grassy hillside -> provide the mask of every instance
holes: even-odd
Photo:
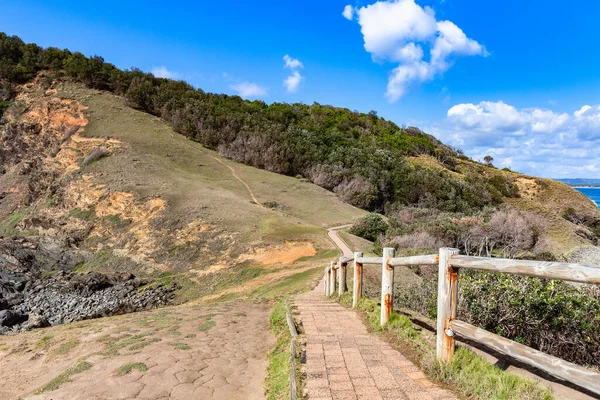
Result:
[[[295,273],[312,270],[320,257],[336,255],[334,246],[325,238],[326,227],[350,222],[363,215],[363,211],[340,201],[334,194],[304,180],[273,173],[230,161],[176,133],[160,119],[124,106],[121,98],[76,84],[57,84],[44,91],[37,80],[22,87],[16,100],[22,108],[11,107],[5,114],[6,122],[21,134],[10,138],[12,143],[40,141],[24,127],[39,124],[50,146],[24,146],[19,161],[5,157],[6,173],[0,176],[3,197],[0,201],[0,235],[54,236],[73,243],[84,253],[86,261],[76,269],[81,272],[96,270],[120,272],[129,271],[181,284],[179,301],[204,296],[216,297],[234,285],[239,293],[246,281],[249,293],[270,282],[277,282]],[[84,166],[84,159],[101,148],[105,156]],[[34,161],[39,167],[23,175],[23,165]],[[64,133],[77,125],[81,128],[66,140]],[[40,188],[31,188],[34,180],[40,184]]]

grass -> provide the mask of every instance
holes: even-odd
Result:
[[[43,349],[47,348],[50,344],[53,338],[53,336],[49,335],[45,335],[41,337],[36,344],[35,349]]]
[[[286,313],[285,300],[281,300],[274,304],[272,315],[270,317],[270,329],[277,338],[275,346],[268,356],[269,364],[267,368],[267,375],[264,382],[265,393],[267,400],[281,400],[289,398],[289,381],[290,367],[289,363],[291,338],[287,324],[286,317]]]
[[[23,209],[19,209],[11,214],[6,218],[0,222],[0,236],[11,236],[17,233],[18,231],[16,227],[23,219],[27,215],[27,211]]]
[[[128,374],[134,370],[137,370],[141,372],[146,372],[148,369],[146,365],[146,364],[139,362],[131,362],[125,364],[120,367],[115,371],[115,375],[119,376],[123,375]]]
[[[373,247],[374,243],[370,241],[360,237],[351,234],[344,230],[341,230],[337,232],[340,237],[353,252],[363,252],[363,256],[377,256],[373,251]]]
[[[303,272],[288,276],[276,281],[263,286],[252,292],[250,297],[256,299],[266,299],[268,300],[277,299],[297,293],[305,291],[318,277],[322,275],[323,269],[324,268],[319,267],[307,270]]]
[[[418,356],[420,365],[430,379],[449,385],[466,398],[514,400],[526,399],[535,400],[549,400],[554,398],[550,390],[538,383],[529,379],[508,373],[488,362],[482,357],[463,347],[457,346],[452,363],[443,363],[436,360],[435,355],[435,350],[414,327],[409,317],[393,312],[388,323],[382,328],[380,324],[380,306],[373,300],[362,298],[358,305],[358,309],[364,313],[368,324],[371,330],[380,333],[392,333],[397,343],[410,346]],[[348,292],[339,297],[333,295],[346,307],[351,305],[352,297]]]
[[[69,382],[72,376],[83,372],[90,369],[94,365],[89,362],[83,361],[68,369],[56,377],[36,391],[36,394],[40,394],[49,391],[57,390],[62,384]]]
[[[212,320],[208,320],[208,321],[202,323],[198,326],[198,330],[201,331],[207,331],[212,328],[216,326],[216,322]]]
[[[254,266],[250,266],[241,264],[222,272],[209,274],[203,277],[202,285],[188,277],[187,273],[180,273],[164,272],[156,277],[156,282],[168,286],[175,284],[178,288],[174,302],[176,304],[180,304],[222,291],[228,288],[239,285],[261,276],[272,272],[272,271]]]
[[[185,343],[172,343],[171,346],[177,349],[182,350],[190,350],[191,348],[192,347]]]
[[[168,334],[173,335],[179,336],[183,334],[179,331],[180,327],[179,325],[172,325],[167,331]]]
[[[125,349],[132,351],[141,349],[153,343],[160,341],[162,339],[156,338],[150,338],[148,337],[154,335],[154,332],[147,332],[133,336],[126,334],[114,337],[110,335],[105,336],[99,339],[99,341],[105,343],[105,347],[99,354],[105,357],[114,357],[120,355],[120,350]]]
[[[54,354],[57,355],[65,355],[80,344],[80,341],[76,339],[72,339],[60,345],[54,350]]]

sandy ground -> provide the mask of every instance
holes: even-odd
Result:
[[[263,382],[268,364],[266,354],[276,342],[268,328],[269,307],[240,301],[203,306],[183,306],[87,321],[44,329],[17,335],[0,337],[0,370],[3,378],[0,399],[126,399],[130,398],[143,399],[263,399]],[[142,370],[134,369],[128,373],[118,373],[127,363],[136,363]],[[69,375],[68,370],[83,363],[89,369]]]

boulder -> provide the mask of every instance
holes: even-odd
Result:
[[[28,320],[28,315],[18,311],[8,310],[2,310],[0,313],[0,326],[11,327],[15,325],[20,324]]]

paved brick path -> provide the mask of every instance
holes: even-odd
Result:
[[[366,399],[370,400],[385,399],[457,399],[452,393],[437,387],[410,361],[379,338],[368,333],[366,328],[355,312],[347,309],[323,295],[322,283],[312,291],[297,297],[294,302],[298,311],[297,318],[302,325],[303,332],[307,339],[306,357],[307,389],[306,400],[342,399]]]

